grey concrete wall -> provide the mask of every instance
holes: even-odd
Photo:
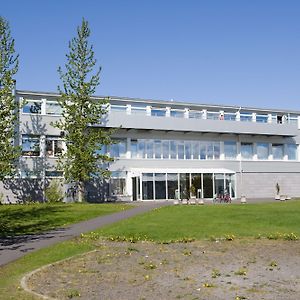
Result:
[[[280,195],[287,195],[291,197],[300,197],[300,173],[276,173],[278,172],[270,173],[265,173],[243,173],[243,183],[241,186],[241,177],[240,173],[236,174],[237,184],[237,194],[239,198],[242,194],[249,198],[274,198],[276,194],[276,184],[278,183],[280,187]]]
[[[105,120],[101,120],[104,126],[117,128],[121,126],[124,128],[128,128],[156,130],[172,130],[179,131],[204,132],[249,134],[281,136],[296,136],[298,133],[298,129],[296,124],[270,124],[250,122],[243,122],[219,120],[212,120],[192,119],[168,117],[159,117],[139,115],[128,115],[123,112],[116,112],[112,111]]]

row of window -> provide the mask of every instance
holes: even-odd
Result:
[[[188,159],[201,160],[220,159],[220,153],[221,141],[193,141],[171,140],[158,140],[132,139],[130,145],[131,158],[154,159]],[[256,155],[258,160],[268,160],[271,153],[273,160],[283,160],[286,154],[288,160],[297,160],[297,144],[286,144],[286,151],[285,144],[272,143],[272,144],[259,142],[254,145],[255,143],[241,142],[240,147],[241,159],[251,160]],[[22,135],[22,154],[25,156],[40,156],[41,152],[40,145],[40,137],[31,135]],[[63,151],[63,141],[58,137],[50,136],[46,136],[45,141],[45,150],[46,156],[53,157],[57,157],[61,155]],[[127,139],[117,139],[114,144],[110,145],[108,150],[104,145],[99,152],[104,153],[109,153],[111,157],[120,158],[126,158],[127,148]],[[238,153],[237,142],[233,141],[224,141],[224,159],[236,159]]]
[[[226,120],[233,121],[239,120],[247,122],[270,123],[297,123],[297,115],[289,114],[270,114],[272,115],[264,114],[254,114],[247,112],[239,112],[238,114],[234,112],[213,111],[208,111],[204,110],[200,111],[194,110],[170,109],[169,116],[171,117],[182,118],[186,117],[194,119]],[[143,105],[139,106],[130,106],[130,110],[128,110],[128,106],[124,105],[111,105],[110,108],[111,111],[125,112],[129,112],[131,114],[140,114],[147,115],[147,106]],[[43,100],[26,100],[24,105],[22,108],[23,113],[36,114],[42,114],[42,110]],[[55,101],[51,101],[47,100],[45,104],[45,114],[50,115],[62,115],[62,107]],[[162,117],[167,117],[167,108],[151,107],[150,112],[151,116]]]
[[[194,159],[199,160],[220,159],[220,150],[221,142],[209,141],[191,141],[169,140],[151,140],[139,139],[137,140],[131,139],[131,158],[156,159]],[[297,144],[286,144],[286,151],[285,148],[285,144],[274,143],[272,144],[260,142],[256,143],[254,148],[254,143],[241,142],[240,146],[241,158],[247,160],[253,159],[255,154],[256,154],[258,160],[268,160],[271,154],[274,160],[283,160],[286,154],[288,160],[297,160]],[[125,158],[127,149],[125,139],[120,139],[113,145],[111,145],[109,153],[112,157]],[[224,159],[236,159],[238,153],[237,142],[233,141],[224,141]],[[101,151],[105,151],[104,147]]]

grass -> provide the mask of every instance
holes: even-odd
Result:
[[[96,217],[120,211],[131,207],[127,205],[117,204],[88,204],[84,203],[68,204],[60,203],[62,204],[41,204],[19,205],[0,205],[0,237],[4,237],[8,236],[38,233],[48,231],[55,228],[62,227],[75,223]]]
[[[300,232],[300,201],[295,200],[283,203],[271,203],[242,205],[194,206],[170,206],[157,209],[146,214],[136,216],[101,229],[96,232],[104,236],[119,236],[128,238],[133,237],[147,237],[147,239],[157,241],[182,240],[183,237],[189,239],[209,239],[212,237],[223,237],[230,236],[238,238],[247,237],[268,236],[277,232],[284,234],[295,233],[299,238]]]
[[[156,241],[171,240],[181,240],[185,237],[200,239],[205,239],[211,236],[224,236],[229,234],[237,237],[255,237],[259,234],[265,236],[273,232],[289,233],[293,232],[299,236],[300,232],[299,224],[300,222],[300,201],[290,201],[283,203],[275,203],[240,205],[192,206],[175,206],[163,207],[155,210],[109,226],[97,231],[97,234],[108,236],[114,235],[132,237],[133,235],[140,236],[146,236]],[[44,265],[69,257],[95,249],[95,240],[88,238],[77,238],[72,240],[57,244],[27,255],[16,261],[0,268],[0,299],[14,299],[31,300],[36,298],[24,292],[19,286],[20,279],[24,274]]]

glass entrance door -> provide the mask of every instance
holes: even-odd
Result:
[[[210,173],[206,174],[204,172],[203,177],[203,197],[206,198],[213,198],[213,174]]]

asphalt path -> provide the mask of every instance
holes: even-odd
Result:
[[[29,253],[54,244],[80,236],[81,233],[85,233],[96,229],[134,216],[151,210],[163,206],[171,204],[170,202],[164,201],[158,201],[156,202],[152,201],[148,203],[143,202],[135,203],[133,208],[112,214],[94,218],[89,220],[74,224],[68,227],[62,228],[39,234],[31,235],[15,236],[17,237],[0,238],[0,266],[7,264]]]

